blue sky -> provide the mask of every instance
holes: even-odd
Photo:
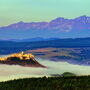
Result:
[[[83,15],[85,15],[90,16],[90,0],[0,0],[0,26],[8,25],[12,23],[15,23],[21,21],[27,22],[36,21],[49,21],[58,17],[73,18]]]

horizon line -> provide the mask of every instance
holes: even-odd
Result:
[[[82,16],[78,16],[74,18],[68,18],[62,17],[58,17],[54,19],[47,21],[36,21],[26,22],[21,20],[21,21],[9,24],[5,25],[1,25],[0,27],[5,27],[13,24],[22,23],[37,23],[44,22],[48,23],[52,21],[53,20],[60,18],[65,18],[63,19],[71,20],[82,17],[90,17],[90,16],[86,15],[80,15]]]

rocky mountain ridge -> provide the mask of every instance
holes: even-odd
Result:
[[[2,27],[0,27],[0,36],[1,40],[2,38],[4,39],[8,38],[9,39],[18,39],[33,38],[37,37],[46,38],[56,37],[59,38],[72,38],[85,37],[89,37],[90,35],[90,17],[88,16],[84,16],[86,15],[82,16],[72,19],[67,19],[60,17],[53,20],[49,22],[29,22],[27,23],[22,21],[17,23]]]

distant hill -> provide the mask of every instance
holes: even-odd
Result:
[[[56,38],[58,39],[46,39],[42,41],[41,40],[39,41],[32,42],[34,41],[30,40],[32,41],[28,41],[24,42],[26,41],[18,42],[13,41],[1,40],[0,43],[0,47],[26,47],[37,48],[41,47],[39,48],[43,47],[41,48],[46,47],[90,47],[90,38],[89,37],[87,38],[75,38],[61,39]]]
[[[85,37],[89,37],[90,35],[90,17],[88,16],[84,16],[86,15],[82,16],[72,19],[66,19],[62,17],[59,17],[49,22],[31,22],[27,23],[23,22],[22,21],[17,23],[2,27],[0,27],[0,39],[18,39],[33,38],[38,37],[45,38],[49,38],[53,37],[58,38],[72,38]]]
[[[70,76],[68,77],[73,76],[77,76],[73,73],[69,72],[64,72],[64,73],[60,75],[62,76],[67,77]]]
[[[73,73],[69,72],[65,72],[62,74],[51,74],[51,76],[56,77],[60,77],[61,76],[66,77],[77,76]]]
[[[22,42],[6,41],[0,41],[0,55],[7,54],[5,55],[9,54],[16,53],[23,51],[27,52],[28,53],[32,53],[37,57],[50,60],[55,61],[66,61],[70,63],[82,65],[90,65],[90,38],[79,38],[73,39],[67,38],[69,39],[64,39],[48,40],[43,41],[29,42]]]
[[[32,42],[43,41],[52,40],[56,40],[60,38],[46,38],[36,37],[36,38],[24,39],[14,39],[2,40],[0,41],[8,41],[21,42]]]
[[[43,41],[29,42],[31,41],[27,42],[21,42],[7,41],[0,41],[0,54],[6,54],[13,53],[17,52],[30,50],[40,48],[45,48],[49,47],[58,48],[79,48],[90,47],[90,38],[78,38],[74,39],[71,38],[67,39],[62,39],[48,40]]]

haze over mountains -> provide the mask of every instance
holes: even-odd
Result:
[[[60,17],[53,20],[49,22],[32,22],[28,23],[22,22],[23,21],[13,24],[12,24],[8,26],[0,27],[0,39],[20,39],[33,38],[37,37],[46,38],[56,37],[54,38],[72,38],[85,37],[89,37],[90,35],[90,17],[86,16],[82,16],[72,19],[67,19]]]

